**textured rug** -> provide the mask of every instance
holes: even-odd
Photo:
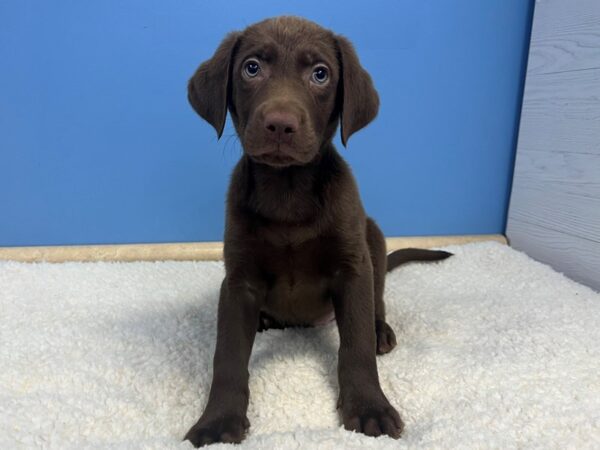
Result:
[[[337,392],[336,361],[338,338],[334,323],[317,329],[270,330],[257,336],[250,364],[250,431],[241,447],[266,449],[357,448],[600,448],[600,295],[518,252],[494,242],[446,248],[457,255],[441,263],[413,263],[388,274],[386,290],[388,321],[395,330],[400,344],[392,353],[377,358],[383,390],[407,423],[403,437],[397,441],[384,437],[375,439],[343,430],[336,408]],[[180,439],[200,415],[208,393],[215,337],[218,290],[223,274],[222,263],[198,262],[29,264],[0,261],[0,449],[35,448],[79,449],[90,448],[192,448]]]

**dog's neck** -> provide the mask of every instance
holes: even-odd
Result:
[[[329,141],[321,150],[316,158],[306,165],[277,168],[255,162],[245,155],[243,163],[245,168],[246,176],[245,196],[246,207],[264,219],[271,221],[291,223],[303,223],[315,220],[318,216],[323,205],[323,191],[332,174],[331,169],[332,164],[340,156]]]

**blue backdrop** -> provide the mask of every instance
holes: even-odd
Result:
[[[200,62],[210,57],[224,34],[264,18],[285,13],[304,16],[349,37],[354,42],[363,64],[371,72],[382,101],[378,120],[350,139],[348,150],[339,149],[353,167],[366,208],[388,235],[500,233],[504,230],[533,2],[521,0],[427,0],[326,2],[322,0],[280,1],[120,0],[86,1],[0,0],[0,246],[221,240],[224,220],[224,198],[230,171],[241,153],[229,122],[222,140],[217,142],[214,130],[194,114],[186,99],[186,81]]]

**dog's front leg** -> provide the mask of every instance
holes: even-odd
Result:
[[[398,439],[404,426],[398,413],[386,398],[380,387],[376,362],[376,339],[374,313],[374,302],[373,271],[369,257],[365,250],[365,255],[355,264],[339,273],[334,284],[333,300],[340,339],[338,374],[340,391],[338,405],[341,409],[344,428],[373,436],[385,434]]]
[[[245,281],[236,281],[226,278],[222,284],[218,309],[217,332],[217,340],[213,365],[213,378],[207,405],[200,419],[188,432],[185,437],[196,447],[216,442],[240,443],[250,425],[246,415],[249,398],[248,378],[249,380],[248,364],[258,324],[262,290]]]

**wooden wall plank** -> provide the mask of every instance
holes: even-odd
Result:
[[[517,158],[522,150],[538,150],[597,154],[600,146],[600,69],[540,75],[528,75],[525,86],[519,135]]]
[[[107,261],[130,261],[199,260],[223,260],[223,242],[188,242],[183,243],[126,244],[118,245],[49,246],[13,247],[0,247],[0,260],[7,260],[25,262],[49,262],[58,263],[72,261],[86,262]],[[385,239],[388,252],[398,249],[411,247],[424,248],[440,247],[487,241],[494,241],[506,244],[506,238],[502,235],[454,235],[444,236],[389,237]]]
[[[600,291],[600,276],[598,269],[600,250],[600,243],[587,240],[567,235],[561,232],[548,229],[513,219],[509,224],[509,245],[526,253],[530,256],[539,261],[550,265],[570,278],[580,282]]]
[[[532,32],[528,70],[528,74],[539,74],[595,68],[600,68],[600,48],[598,44],[600,37],[600,12],[598,8],[598,0],[537,0],[536,5],[534,26]]]
[[[568,194],[589,197],[596,199],[600,198],[600,178],[597,173],[600,166],[600,154],[559,152],[560,151],[540,151],[530,150],[521,152],[519,159],[519,163],[515,168],[515,177],[514,184],[520,187],[545,189],[547,187],[558,189]]]
[[[594,241],[600,242],[600,197],[595,197],[567,192],[563,184],[532,180],[527,182],[520,180],[514,185],[519,194],[514,196],[511,205],[513,219],[541,226],[570,235],[579,237]]]

